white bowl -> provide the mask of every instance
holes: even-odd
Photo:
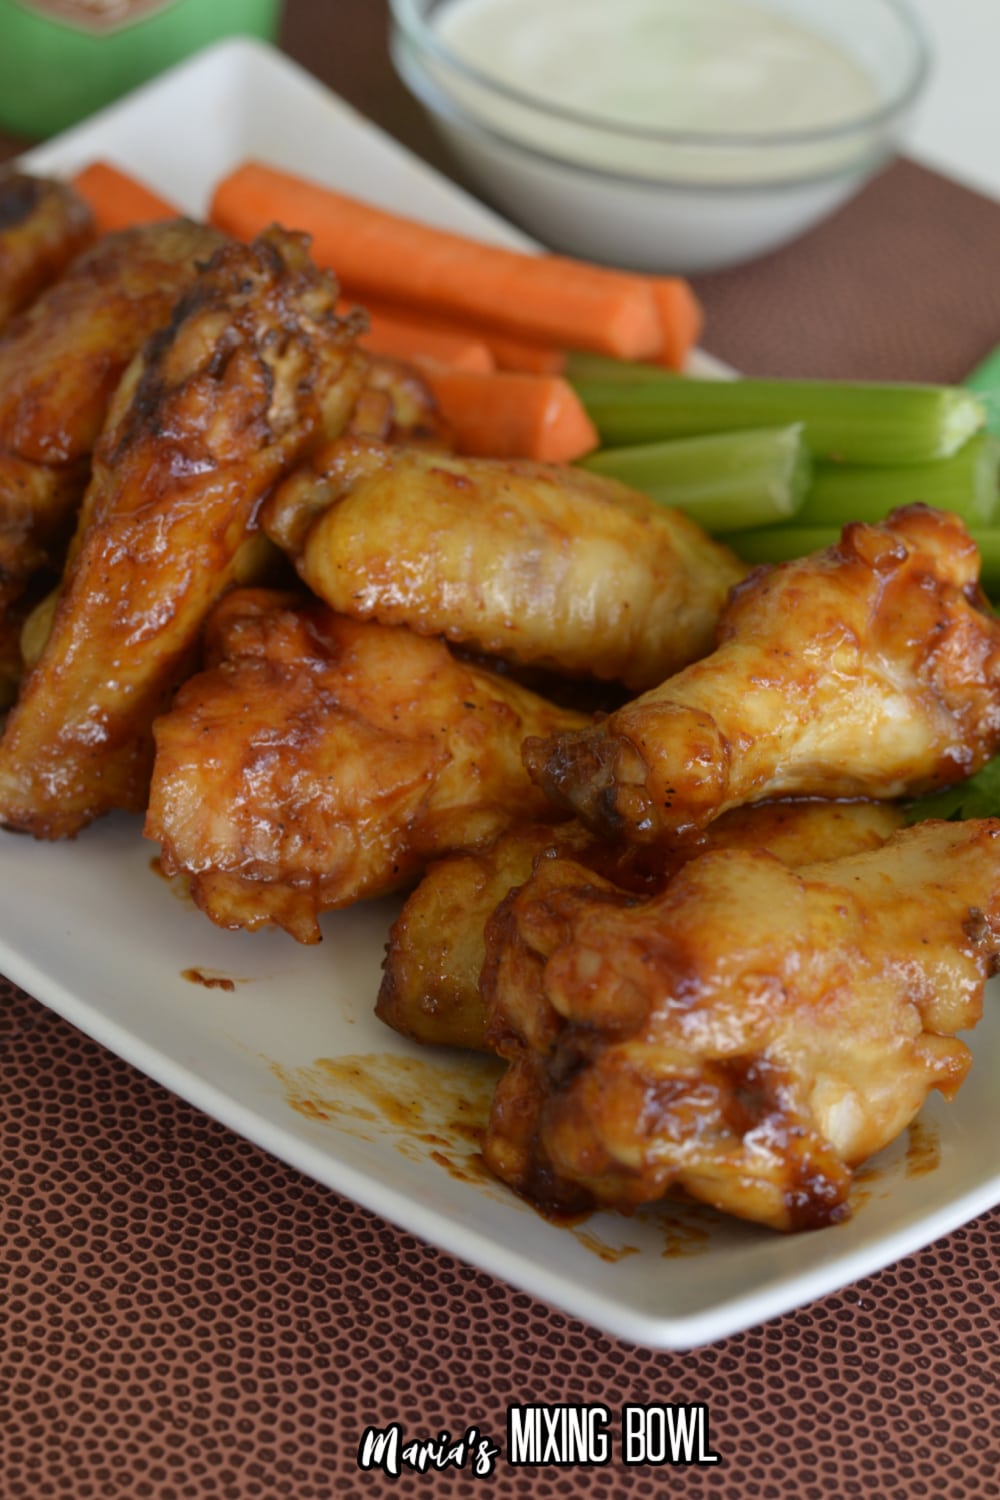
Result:
[[[920,27],[900,0],[772,0],[773,8],[828,37],[867,71],[877,96],[869,109],[831,127],[807,130],[670,131],[642,128],[559,105],[488,76],[443,45],[434,17],[449,0],[393,0],[392,56],[400,76],[425,107],[454,155],[488,198],[548,246],[591,259],[659,273],[709,271],[754,258],[796,237],[839,206],[894,154],[928,70],[928,50]]]

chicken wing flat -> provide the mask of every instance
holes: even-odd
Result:
[[[393,890],[414,879],[429,859],[454,849],[483,846],[512,821],[543,816],[545,804],[522,770],[520,746],[524,733],[538,725],[580,724],[583,716],[556,708],[502,676],[458,661],[442,642],[419,637],[403,628],[351,621],[321,606],[260,589],[231,593],[215,611],[207,633],[210,668],[184,685],[171,711],[156,724],[157,753],[145,833],[161,844],[164,872],[188,874],[196,903],[220,926],[255,928],[275,922],[303,943],[319,940],[318,913]]]
[[[12,170],[0,171],[0,331],[17,312],[29,305],[48,284],[56,279],[68,264],[94,237],[94,225],[88,205],[71,188],[61,183]]]
[[[957,782],[981,767],[1000,745],[1000,625],[978,588],[979,555],[959,518],[918,505],[895,510],[883,525],[847,525],[839,544],[819,554],[755,573],[736,590],[721,622],[717,650],[588,730],[575,735],[525,744],[525,758],[532,776],[552,798],[606,835],[641,842],[668,842],[743,803],[783,796],[898,798]]]
[[[144,808],[153,751],[151,725],[189,669],[204,618],[213,603],[240,577],[261,499],[310,444],[342,426],[358,393],[364,369],[350,334],[334,313],[336,285],[308,259],[305,240],[273,229],[249,246],[223,244],[123,378],[94,458],[94,474],[81,511],[81,531],[47,642],[10,715],[0,747],[0,822],[47,838],[70,835],[107,810]]]
[[[493,656],[606,679],[620,679],[633,688],[647,686],[710,649],[727,590],[747,570],[692,522],[613,481],[581,471],[525,461],[470,459],[346,438],[325,451],[323,471],[296,476],[276,493],[262,515],[266,532],[291,555],[308,586],[337,611],[463,642]]]
[[[391,929],[376,1012],[384,1022],[414,1041],[486,1050],[487,1015],[479,984],[486,956],[485,926],[502,899],[528,879],[541,858],[569,858],[633,893],[655,894],[686,861],[714,848],[765,849],[792,867],[878,847],[903,824],[903,812],[889,804],[807,801],[765,803],[727,813],[700,836],[668,850],[607,845],[578,822],[518,826],[505,832],[487,849],[435,861],[409,898]]]
[[[765,851],[712,851],[690,862],[652,899],[635,898],[573,861],[541,860],[532,878],[501,907],[490,928],[484,990],[491,1011],[489,1040],[510,1063],[495,1096],[484,1152],[493,1170],[518,1191],[548,1206],[582,1208],[599,1204],[627,1208],[657,1199],[674,1186],[725,1211],[780,1229],[816,1228],[847,1216],[851,1169],[890,1142],[912,1120],[932,1088],[953,1097],[972,1059],[956,1033],[978,1022],[984,985],[1000,954],[1000,821],[959,823],[929,822],[897,834],[880,849],[792,870]]]
[[[111,234],[75,260],[69,270],[0,335],[0,616],[6,616],[36,570],[58,565],[90,473],[90,458],[123,371],[150,334],[167,322],[177,297],[194,281],[199,267],[223,241],[219,233],[202,226],[180,220]]]

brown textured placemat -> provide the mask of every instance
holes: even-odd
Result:
[[[985,1500],[1000,1495],[1000,1439],[995,1423],[1000,1301],[1000,1210],[933,1247],[808,1309],[693,1354],[654,1354],[607,1337],[436,1251],[281,1165],[133,1070],[0,980],[0,1055],[3,1059],[3,1337],[0,1341],[0,1497],[11,1500],[311,1500],[382,1494],[514,1497],[722,1496],[732,1500]],[[603,1402],[615,1415],[624,1403],[706,1402],[718,1468],[512,1468],[500,1461],[490,1479],[471,1478],[467,1469],[393,1481],[354,1466],[363,1428],[400,1421],[407,1436],[457,1434],[470,1423],[502,1445],[508,1402]]]
[[[764,375],[958,382],[1000,341],[1000,204],[905,159],[880,174],[837,214],[796,242],[750,265],[693,279],[706,311],[705,346],[747,374]]]

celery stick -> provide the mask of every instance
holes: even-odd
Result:
[[[784,428],[755,430],[625,448],[601,450],[580,461],[579,467],[614,478],[650,496],[656,502],[682,511],[708,530],[719,532],[773,523],[794,515],[803,501],[812,468],[799,423]]]
[[[813,479],[796,517],[799,525],[842,525],[852,520],[878,521],[895,507],[917,501],[957,513],[971,525],[988,526],[996,523],[1000,509],[1000,440],[983,431],[969,440],[954,456],[931,463],[896,467],[817,464]]]
[[[836,543],[841,536],[841,528],[833,526],[772,525],[728,532],[726,538],[727,545],[748,563],[772,562],[777,563],[805,556],[824,549]]]
[[[606,446],[621,446],[742,429],[804,423],[806,442],[817,459],[871,465],[920,463],[951,456],[984,424],[985,412],[979,399],[969,391],[951,387],[781,380],[710,380],[654,373],[628,379],[577,379],[572,382]]]
[[[748,563],[774,562],[778,563],[820,551],[839,542],[841,527],[805,526],[773,525],[726,533],[726,544]],[[981,581],[984,589],[993,598],[1000,592],[1000,527],[970,527],[970,533],[979,550],[981,561]]]
[[[663,366],[642,362],[619,359],[614,357],[586,351],[569,351],[566,357],[564,377],[572,383],[579,381],[615,382],[654,381],[670,381],[678,378],[678,373]]]
[[[981,559],[981,582],[984,589],[994,602],[1000,595],[1000,528],[970,528],[970,532],[978,547]]]
[[[985,406],[987,429],[1000,438],[1000,347],[991,352],[966,378],[962,383],[966,388],[975,392]]]

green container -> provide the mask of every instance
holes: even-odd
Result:
[[[0,128],[20,135],[45,136],[68,127],[207,44],[228,35],[250,35],[273,41],[278,26],[280,0],[0,0]]]

